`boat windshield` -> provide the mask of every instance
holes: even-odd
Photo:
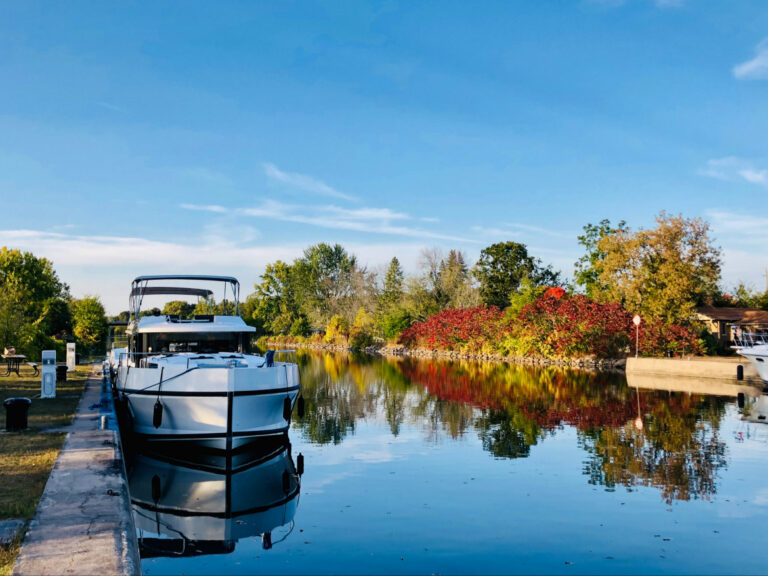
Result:
[[[182,352],[203,353],[222,353],[226,352],[249,353],[250,334],[246,333],[235,333],[225,332],[221,333],[203,332],[193,332],[189,333],[169,333],[147,334],[147,353],[178,353]]]

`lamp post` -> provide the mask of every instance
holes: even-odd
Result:
[[[639,342],[639,326],[641,322],[641,318],[638,314],[633,317],[633,322],[636,328],[636,353],[635,357],[638,358]]]

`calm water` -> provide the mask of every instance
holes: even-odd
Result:
[[[398,360],[304,353],[299,355],[307,412],[290,430],[290,447],[274,444],[227,462],[196,454],[198,468],[172,465],[165,456],[139,455],[129,473],[145,574],[195,574],[470,573],[621,574],[648,573],[768,573],[765,544],[768,515],[768,425],[743,422],[734,398],[629,388],[624,377],[498,365]],[[236,471],[228,475],[219,472],[226,465]]]

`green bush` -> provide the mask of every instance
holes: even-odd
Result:
[[[413,319],[411,315],[408,311],[402,309],[398,309],[382,316],[379,320],[377,324],[378,329],[383,338],[389,340],[397,338],[398,335],[412,325]]]
[[[305,337],[309,335],[311,331],[311,327],[307,318],[302,316],[295,320],[292,324],[290,328],[289,334],[292,336],[301,337]]]

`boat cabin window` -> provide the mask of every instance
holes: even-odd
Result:
[[[183,352],[202,353],[235,352],[240,353],[248,353],[250,348],[250,333],[220,333],[204,332],[194,333],[174,333],[144,334],[145,341],[144,351],[155,353],[179,353]]]

